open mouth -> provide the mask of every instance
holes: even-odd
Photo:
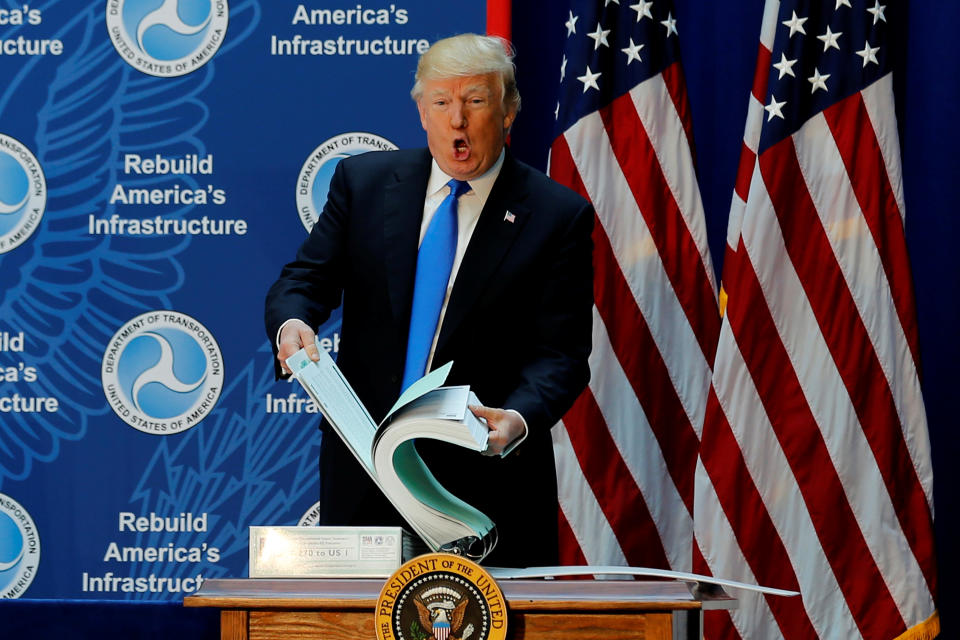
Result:
[[[453,145],[453,150],[455,159],[460,160],[465,160],[469,156],[470,148],[466,140],[459,138],[454,140]]]

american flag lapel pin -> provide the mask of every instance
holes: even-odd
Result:
[[[504,217],[504,221],[511,223],[514,223],[515,221],[516,216],[512,213],[508,211],[507,210]]]

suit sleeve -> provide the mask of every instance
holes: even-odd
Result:
[[[540,271],[542,280],[534,307],[532,339],[520,373],[520,382],[504,403],[504,408],[517,410],[526,420],[532,432],[551,428],[570,407],[590,380],[588,358],[591,350],[593,305],[592,232],[594,217],[593,208],[584,201],[566,229],[548,261]]]
[[[337,166],[331,180],[327,202],[317,222],[299,249],[294,260],[284,266],[277,281],[270,287],[265,300],[265,328],[275,355],[277,334],[282,323],[292,318],[301,319],[315,330],[341,302],[343,292],[345,261],[343,253],[347,243],[347,218],[351,201],[347,178],[341,161]],[[278,376],[280,371],[276,362]]]

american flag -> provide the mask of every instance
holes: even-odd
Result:
[[[940,628],[934,602],[936,582],[933,536],[932,470],[925,412],[920,390],[916,323],[904,232],[900,155],[891,76],[891,23],[905,18],[906,3],[893,0],[767,0],[762,28],[759,56],[729,224],[723,278],[727,298],[697,468],[695,522],[698,549],[693,570],[728,578],[801,591],[800,598],[766,598],[740,594],[740,609],[708,622],[709,638],[933,638]]]
[[[678,28],[671,1],[590,0],[572,3],[564,28],[566,44],[560,70],[560,96],[555,115],[557,135],[551,149],[549,175],[591,200],[597,215],[594,233],[595,309],[590,385],[553,432],[561,502],[561,561],[570,564],[614,564],[690,570],[693,539],[694,470],[710,379],[710,369],[720,324],[714,272],[709,255],[703,209],[695,173],[690,110],[679,59]]]

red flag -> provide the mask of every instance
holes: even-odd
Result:
[[[487,0],[487,34],[493,36],[499,36],[509,41],[511,37],[511,5],[510,0]]]
[[[694,166],[691,119],[679,58],[677,25],[670,2],[615,3],[591,0],[574,3],[564,27],[567,40],[561,68],[560,100],[556,110],[557,136],[551,150],[550,175],[590,199],[597,213],[594,235],[595,309],[591,383],[554,432],[562,510],[561,560],[569,564],[620,564],[689,570],[691,566],[694,467],[710,378],[710,364],[720,324],[702,206]]]
[[[801,591],[801,598],[755,597],[743,592],[739,610],[707,627],[710,638],[933,638],[940,629],[934,605],[935,575],[931,460],[925,413],[919,383],[916,326],[904,231],[900,160],[887,35],[890,10],[876,0],[767,1],[738,181],[731,211],[723,281],[727,298],[697,469],[695,525],[699,553],[693,569],[728,578]]]

